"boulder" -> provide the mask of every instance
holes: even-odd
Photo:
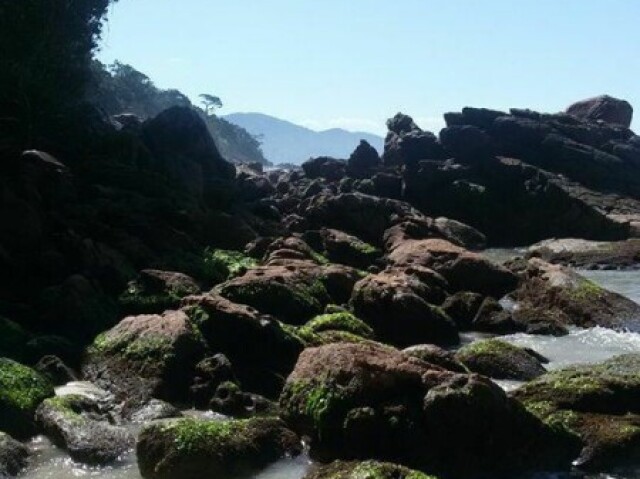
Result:
[[[450,371],[461,373],[468,373],[469,369],[457,359],[454,353],[446,350],[435,345],[429,344],[422,344],[407,348],[402,351],[405,354],[419,359],[425,362],[441,367]]]
[[[607,471],[626,466],[635,466],[640,458],[640,411],[638,407],[638,399],[640,392],[640,357],[636,354],[617,357],[598,365],[577,366],[548,373],[514,391],[512,395],[524,404],[528,409],[554,428],[565,431],[579,439],[582,450],[574,464],[581,469],[592,471]]]
[[[580,101],[573,104],[567,108],[566,113],[581,119],[592,121],[602,120],[604,122],[629,128],[633,117],[633,108],[627,101],[619,99],[606,95],[602,95],[596,97]]]
[[[57,446],[67,451],[74,461],[94,465],[104,465],[116,461],[120,456],[133,447],[134,442],[133,437],[125,428],[111,425],[107,420],[106,415],[102,414],[99,403],[84,396],[69,395],[47,399],[39,406],[36,412],[36,420],[43,431]]]
[[[455,158],[469,164],[475,164],[493,156],[495,152],[491,137],[481,129],[477,127],[469,125],[455,125],[444,128],[440,133],[440,141],[446,150]]]
[[[232,364],[233,372],[246,389],[270,396],[277,395],[283,383],[283,379],[292,369],[299,354],[304,347],[303,343],[274,318],[261,314],[252,307],[234,303],[214,293],[186,298],[183,302],[183,309],[198,327],[211,350],[224,354]],[[196,368],[196,377],[203,377],[202,385],[208,383],[212,386],[207,392],[214,392],[219,384],[211,383],[213,373],[222,382],[230,380],[228,366],[221,357],[219,359]],[[201,399],[208,401],[210,397]]]
[[[475,474],[524,470],[533,467],[539,470],[559,462],[568,465],[576,451],[572,438],[557,433],[544,425],[491,381],[478,375],[458,374],[424,362],[392,348],[375,343],[346,344],[338,343],[304,350],[280,397],[281,416],[295,431],[310,438],[311,453],[319,455],[326,460],[344,458],[371,458],[393,461],[428,472],[441,473],[456,477],[471,473]]]
[[[41,374],[26,366],[5,358],[0,358],[0,411],[0,430],[19,439],[26,439],[36,433],[36,426],[34,422],[34,414],[41,402],[55,394],[52,384]]]
[[[23,444],[17,441],[7,434],[3,432],[0,432],[0,477],[13,477],[19,474],[21,470],[26,467],[30,454],[29,449]]]
[[[343,160],[336,159],[328,157],[319,157],[308,160],[302,164],[302,168],[307,178],[313,179],[322,178],[328,181],[338,181],[343,178],[346,174],[347,163]]]
[[[566,265],[579,268],[598,269],[634,269],[640,267],[640,239],[634,238],[622,241],[610,242],[593,241],[570,238],[562,238],[542,241],[531,246],[527,251],[527,257],[536,257],[551,263]]]
[[[279,412],[276,404],[264,397],[256,394],[244,392],[236,383],[230,382],[224,382],[219,385],[209,403],[209,408],[215,412],[236,418],[244,418],[254,416],[277,416]]]
[[[370,460],[361,462],[353,461],[335,461],[327,465],[314,467],[303,479],[360,479],[362,478],[371,479],[437,479],[433,476],[429,476],[423,473],[395,464]]]
[[[301,444],[297,436],[285,427],[284,423],[277,419],[256,419],[225,421],[211,421],[191,419],[183,419],[151,424],[144,427],[140,434],[136,448],[140,473],[146,479],[199,479],[203,477],[227,477],[244,473],[252,472],[287,455],[297,455],[302,451]]]
[[[415,275],[396,270],[387,270],[381,273],[369,275],[356,283],[350,302],[355,314],[371,326],[379,340],[402,347],[425,343],[433,343],[447,345],[457,343],[459,339],[455,324],[443,311],[431,303],[443,297],[442,291],[445,283],[435,275],[431,275],[431,282],[427,283]]]
[[[47,378],[53,385],[58,386],[74,381],[78,380],[76,373],[72,370],[59,358],[55,356],[49,355],[41,358],[35,366],[34,369]]]
[[[463,364],[472,371],[496,379],[526,381],[534,379],[544,374],[546,370],[536,355],[528,351],[498,339],[489,339],[474,342],[461,348],[455,355],[456,360]]]
[[[515,275],[505,268],[492,262],[479,254],[473,253],[442,239],[426,239],[424,240],[407,240],[396,245],[389,252],[387,256],[390,263],[398,267],[415,266],[423,266],[434,270],[444,277],[453,291],[470,291],[499,298],[514,290],[517,285],[517,279]]]
[[[482,303],[477,313],[472,322],[471,327],[472,330],[496,334],[510,334],[527,331],[527,325],[519,322],[515,320],[511,312],[507,310],[497,301],[491,297],[487,297]]]
[[[304,238],[312,236],[317,240],[318,246],[324,256],[331,262],[343,264],[357,268],[364,269],[374,264],[377,259],[381,257],[382,253],[379,249],[365,242],[354,236],[338,230],[324,228],[317,232],[307,232]]]
[[[634,302],[616,293],[606,290],[572,270],[560,265],[552,265],[540,259],[534,258],[527,260],[515,261],[510,264],[510,269],[519,274],[520,286],[511,294],[521,308],[528,308],[528,318],[536,318],[535,311],[547,311],[546,315],[553,314],[553,318],[558,321],[564,321],[566,325],[573,325],[581,327],[592,327],[597,326],[639,330],[640,306]]]
[[[219,207],[228,201],[230,186],[235,177],[235,167],[222,158],[203,120],[195,110],[185,107],[173,107],[161,113],[156,117],[145,122],[142,127],[142,138],[161,168],[168,172],[185,190],[204,200],[212,206]]]
[[[83,369],[83,376],[115,394],[118,400],[126,400],[129,407],[139,407],[152,398],[164,399],[170,401],[183,400],[187,398],[195,365],[203,358],[206,346],[199,331],[183,311],[168,311],[161,315],[146,315],[126,317],[118,325],[97,337],[87,351],[87,356]]]
[[[472,324],[484,300],[483,296],[477,293],[466,291],[461,291],[447,297],[442,307],[445,312],[456,324],[459,330],[465,331],[472,329]]]
[[[217,355],[205,358],[196,365],[193,383],[190,388],[190,394],[196,407],[205,407],[209,402],[215,393],[219,385],[226,382],[238,383],[238,381],[233,371],[232,365],[228,358],[223,354],[215,354]]]
[[[183,273],[149,269],[141,271],[137,279],[130,282],[127,289],[118,299],[123,312],[128,315],[143,314],[160,314],[166,310],[175,308],[179,305],[181,298],[199,293],[200,288],[194,279]]]
[[[377,150],[373,147],[365,140],[361,140],[359,144],[351,155],[347,162],[347,171],[350,177],[363,178],[370,177],[373,171],[374,171],[381,165],[381,160]]]

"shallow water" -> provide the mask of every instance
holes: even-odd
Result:
[[[504,339],[517,345],[534,349],[549,359],[548,369],[555,369],[575,364],[585,364],[601,362],[616,355],[633,352],[640,353],[640,333],[618,332],[602,328],[595,328],[584,330],[576,328],[567,336],[560,338],[519,334],[504,337]],[[57,479],[80,478],[116,479],[141,479],[135,459],[133,450],[110,468],[91,468],[77,464],[70,460],[66,454],[55,447],[45,437],[37,437],[30,444],[36,453],[29,469],[19,477],[26,479]],[[626,296],[640,304],[640,271],[580,271],[584,275],[602,286]],[[296,458],[284,459],[247,479],[301,479],[310,466],[308,455],[304,454]],[[575,476],[551,474],[536,474],[535,479],[587,478],[598,479],[640,479],[640,471],[609,475]],[[58,390],[59,394],[75,393],[100,394],[99,390],[92,389],[84,383],[74,383]],[[506,250],[491,250],[485,254],[495,261],[504,261],[522,253],[522,251]],[[472,341],[488,335],[468,334],[463,337],[463,342]],[[499,383],[506,389],[517,387],[520,383],[503,381]]]

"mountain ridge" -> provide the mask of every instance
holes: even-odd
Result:
[[[317,131],[289,121],[258,112],[239,112],[222,116],[228,121],[242,127],[253,135],[259,137],[264,155],[269,161],[275,164],[282,163],[300,164],[311,157],[326,156],[341,158],[347,158],[357,146],[361,140],[366,140],[381,153],[383,148],[384,139],[377,135],[365,132],[353,132],[339,128]]]

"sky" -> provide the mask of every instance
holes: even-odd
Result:
[[[422,128],[437,132],[443,125],[442,113],[472,106],[505,110],[514,106],[548,112],[559,112],[575,101],[605,93],[623,98],[640,110],[640,0],[186,0],[118,0],[110,12],[98,58],[107,64],[115,60],[130,64],[150,77],[160,88],[177,88],[196,100],[200,93],[216,94],[225,102],[222,114],[237,112],[261,112],[320,130],[334,127],[384,134],[386,120],[399,111],[411,115]],[[640,127],[637,117],[633,126]]]

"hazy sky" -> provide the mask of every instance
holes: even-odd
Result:
[[[555,113],[574,101],[603,93],[625,98],[640,110],[640,0],[188,0],[119,0],[112,9],[99,58],[106,63],[116,59],[130,64],[149,75],[160,88],[176,87],[195,99],[200,92],[219,95],[226,105],[222,112],[262,112],[319,129],[335,127],[383,133],[385,120],[400,110],[413,116],[423,128],[437,130],[442,126],[442,114],[469,105],[495,108],[526,107]]]

